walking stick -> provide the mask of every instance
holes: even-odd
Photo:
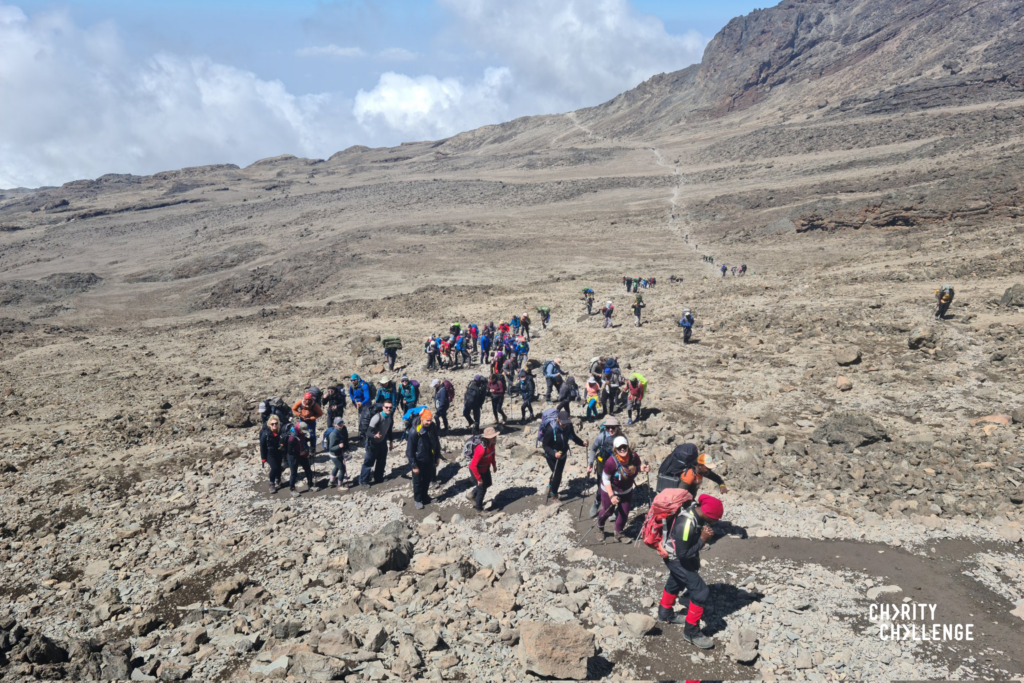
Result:
[[[600,514],[599,515],[597,521],[595,521],[594,525],[589,529],[581,540],[580,545],[582,546],[584,542],[591,532],[599,526]],[[621,503],[615,505],[616,514],[621,514]]]
[[[568,452],[562,454],[562,456],[557,463],[552,473],[545,499],[545,503],[547,503],[551,496],[552,490],[551,480],[555,478],[555,473],[558,472],[560,482],[561,472],[564,468],[564,463],[568,456]]]
[[[578,521],[582,519],[582,515],[586,500],[589,498],[589,490],[590,486],[588,477],[587,482],[588,482],[582,498],[581,503],[580,511],[578,517]],[[596,476],[595,481],[596,483]]]
[[[651,491],[649,483],[649,473],[645,473],[646,476],[645,481],[645,485],[647,488],[647,494],[650,499],[648,503],[648,507],[653,504],[653,498],[651,495]],[[634,546],[638,545],[641,536],[643,532],[643,523],[641,526],[634,541]],[[649,508],[645,515],[651,513]]]

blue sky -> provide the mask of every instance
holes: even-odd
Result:
[[[344,0],[336,2],[301,0],[178,0],[171,2],[112,0],[0,0],[0,187],[53,184],[109,172],[151,173],[181,166],[223,162],[245,164],[280,152],[323,157],[351,144],[393,145],[405,140],[441,138],[469,128],[531,114],[560,112],[599,103],[657,73],[678,69],[699,60],[706,42],[732,17],[749,12],[757,5],[739,0],[707,2],[652,0]]]

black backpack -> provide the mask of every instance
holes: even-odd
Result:
[[[680,476],[687,470],[695,466],[699,455],[699,451],[694,444],[686,443],[675,448],[661,464],[658,471],[658,491],[668,488],[680,488]]]

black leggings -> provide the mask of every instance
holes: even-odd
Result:
[[[499,395],[495,395],[491,397],[492,411],[496,423],[498,420],[498,415],[500,414],[503,421],[507,422],[508,419],[503,410],[503,405],[505,396],[503,393]]]
[[[475,510],[483,510],[483,504],[487,489],[492,485],[492,477],[489,469],[482,473],[481,480],[477,482],[474,491]]]

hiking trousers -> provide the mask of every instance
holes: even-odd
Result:
[[[346,477],[346,470],[343,457],[342,455],[336,455],[332,454],[329,456],[332,467],[330,478],[340,482]]]
[[[493,395],[491,398],[492,411],[495,422],[499,422],[499,413],[504,422],[509,421],[503,410],[503,405],[505,397],[504,393],[499,395]]]
[[[618,513],[615,522],[615,531],[621,534],[625,527],[626,522],[633,505],[634,490],[627,493],[617,493],[620,501]],[[604,489],[599,487],[601,500],[601,511],[598,517],[598,526],[603,530],[605,523],[615,509],[608,494]]]
[[[641,418],[642,412],[642,401],[629,398],[627,401],[627,419],[632,420],[635,411],[637,421]]]
[[[316,439],[316,419],[303,421],[309,432],[309,436],[307,441],[309,452],[312,455],[316,453],[317,440]]]
[[[619,392],[619,388],[611,388],[601,392],[602,416],[606,416],[610,413],[614,414],[616,411],[616,405],[618,401]]]
[[[709,605],[710,599],[710,590],[698,572],[684,567],[677,558],[663,560],[670,573],[664,589],[665,593],[676,596],[684,589],[688,592],[688,600],[696,606],[703,608]]]
[[[294,488],[297,482],[299,468],[301,467],[304,471],[308,486],[312,489],[313,483],[313,477],[310,462],[310,458],[298,456],[288,455],[288,463],[290,470],[290,487]]]
[[[481,408],[478,406],[465,406],[463,414],[468,423],[468,426],[478,430],[480,426],[480,420]]]
[[[475,510],[482,511],[486,492],[492,485],[492,477],[489,469],[482,473],[481,479],[476,481],[476,485],[474,489]]]
[[[529,412],[531,420],[535,418],[535,414],[532,406],[532,402],[524,399],[521,405],[521,421],[525,423],[526,417],[526,413]]]
[[[430,501],[429,492],[430,485],[436,477],[436,463],[433,461],[422,462],[417,460],[414,466],[419,469],[419,473],[411,472],[414,501],[427,505]]]
[[[269,483],[273,485],[280,485],[282,474],[282,460],[280,454],[273,452],[268,449],[267,460],[269,471]]]
[[[545,458],[552,473],[549,479],[549,487],[554,495],[556,494],[560,486],[563,472],[565,467],[565,462],[568,456],[567,452],[559,459],[545,453]]]
[[[611,316],[606,315],[604,321],[603,328],[609,328],[613,327],[612,320]]]
[[[361,470],[359,484],[368,486],[372,483],[380,484],[384,479],[388,449],[388,445],[386,441],[378,443],[373,442],[372,439],[367,439],[366,452]]]
[[[443,409],[439,408],[435,408],[435,415],[439,425],[443,429],[447,431],[450,429],[448,418],[448,411],[450,406],[445,406]]]

